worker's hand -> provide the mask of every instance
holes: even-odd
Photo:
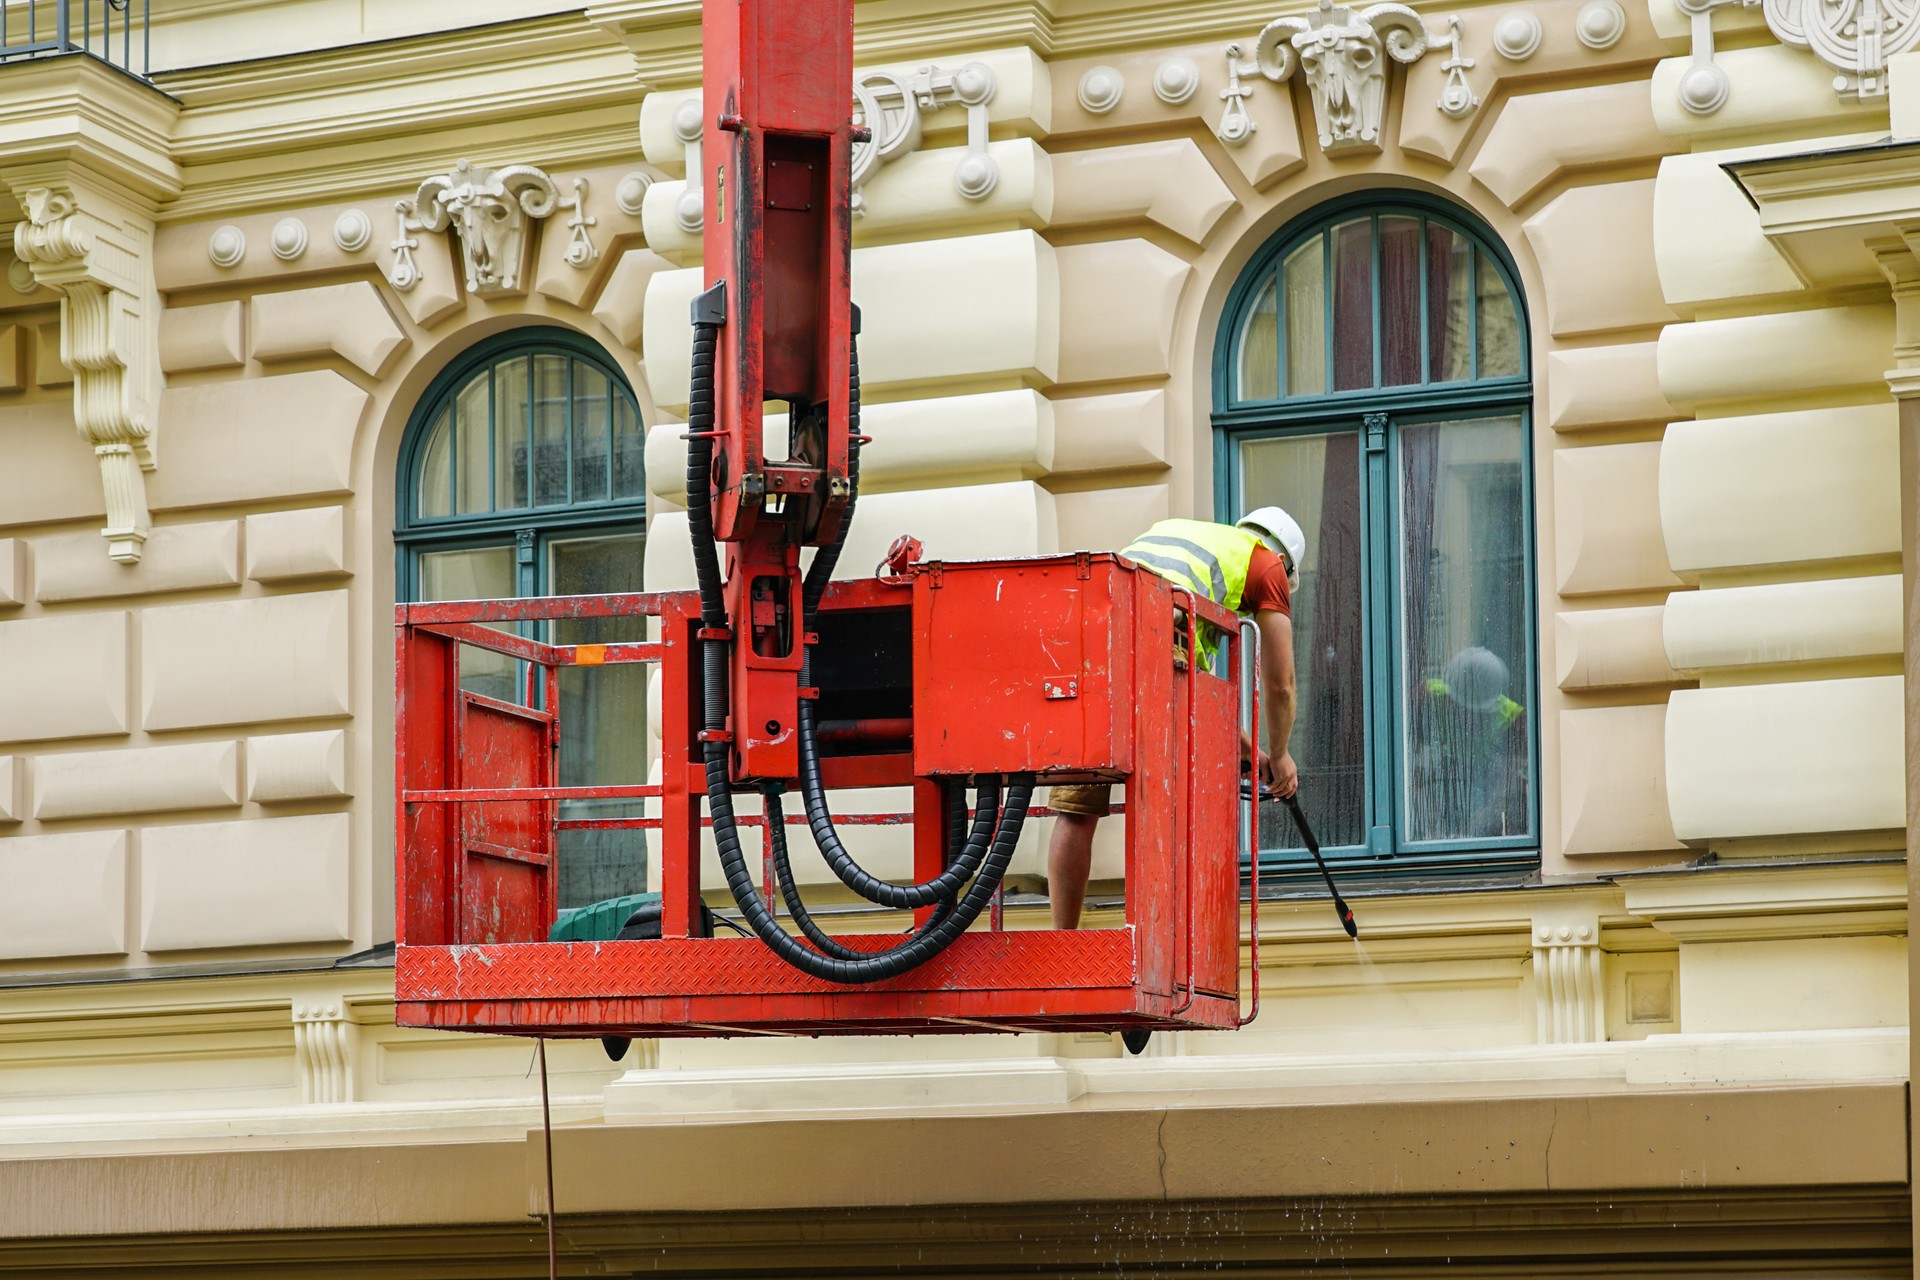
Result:
[[[1263,776],[1273,792],[1283,799],[1291,796],[1298,790],[1299,782],[1297,765],[1289,752],[1284,752],[1278,757],[1271,760],[1262,755]]]
[[[1273,770],[1272,760],[1266,752],[1264,750],[1256,752],[1256,758],[1250,763],[1261,788],[1270,790],[1273,776]],[[1243,761],[1243,772],[1250,762]]]

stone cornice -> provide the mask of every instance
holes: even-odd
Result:
[[[170,140],[180,113],[178,101],[94,58],[78,54],[32,60],[8,69],[7,94],[0,102],[0,161],[4,161],[9,185],[20,187],[27,171],[46,166],[79,170],[98,182],[114,186],[124,198],[154,207],[172,198],[180,189],[182,173],[172,157]]]
[[[1890,859],[1768,866],[1757,864],[1709,866],[1666,873],[1659,871],[1624,873],[1615,878],[1623,891],[1627,910],[1682,942],[1724,942],[1905,933],[1906,929],[1906,868],[1903,860]]]
[[[1898,235],[1900,227],[1920,220],[1920,141],[1881,141],[1793,154],[1730,162],[1722,166],[1757,210],[1763,232],[1810,286],[1833,287],[1878,281],[1881,276],[1865,246],[1868,240]]]

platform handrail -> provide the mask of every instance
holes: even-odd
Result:
[[[1256,847],[1257,809],[1260,781],[1256,775],[1239,812],[1239,855],[1248,861],[1250,868],[1249,912],[1251,1009],[1247,1015],[1238,1019],[1236,1027],[1243,1027],[1257,1018],[1260,1004],[1260,939],[1258,922],[1261,884],[1259,852]],[[1241,640],[1239,694],[1240,726],[1258,753],[1258,677],[1262,641],[1256,624],[1252,618],[1239,618],[1238,627]]]

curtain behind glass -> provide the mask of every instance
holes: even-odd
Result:
[[[1361,623],[1362,574],[1358,435],[1346,433],[1245,442],[1241,451],[1242,510],[1277,504],[1294,516],[1306,534],[1307,548],[1292,606],[1297,712],[1290,746],[1300,771],[1302,801],[1324,846],[1364,845],[1366,838],[1364,659]],[[1297,849],[1297,837],[1279,805],[1261,806],[1259,842],[1261,849]]]
[[[1530,835],[1528,659],[1530,620],[1527,597],[1522,422],[1516,415],[1495,418],[1406,425],[1398,429],[1401,540],[1400,621],[1404,663],[1401,682],[1401,839],[1419,842]]]
[[[561,737],[557,782],[563,786],[623,785],[647,780],[647,666],[641,664],[563,667],[559,673]],[[578,906],[646,888],[646,845],[642,829],[562,830],[558,834],[560,907]],[[640,592],[644,536],[635,534],[556,541],[549,546],[549,595],[568,595]],[[553,624],[553,643],[568,645],[643,641],[644,618],[565,620]],[[639,816],[643,802],[635,798],[563,801],[559,816],[569,819]]]

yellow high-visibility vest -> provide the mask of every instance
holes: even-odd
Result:
[[[1211,522],[1175,519],[1157,522],[1120,552],[1124,558],[1200,596],[1238,613],[1253,552],[1263,541],[1248,529]],[[1211,626],[1199,628],[1202,659],[1210,661],[1218,643]]]

